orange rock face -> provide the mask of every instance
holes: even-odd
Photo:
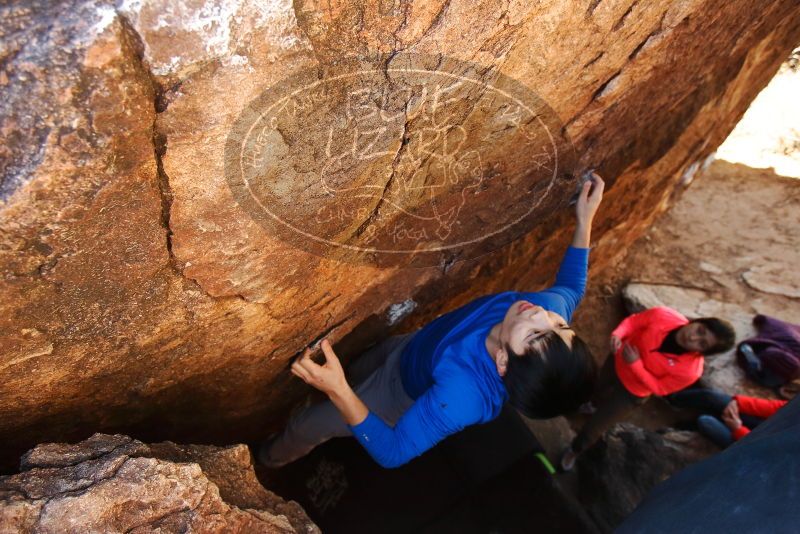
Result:
[[[368,319],[406,331],[477,295],[509,289],[534,289],[549,281],[571,234],[570,198],[582,170],[595,167],[610,185],[596,226],[592,265],[596,269],[626,246],[665,208],[673,185],[715,149],[800,38],[800,7],[788,0],[763,1],[756,17],[749,2],[592,3],[406,2],[276,2],[151,1],[110,3],[74,0],[53,8],[45,3],[3,7],[0,192],[0,427],[6,460],[37,442],[84,437],[95,430],[122,430],[157,439],[245,440],[266,435],[304,391],[285,369],[288,359],[326,334],[334,343]],[[238,176],[230,168],[248,154],[256,164]],[[268,102],[293,102],[270,116]],[[348,68],[348,83],[327,83]],[[353,79],[352,59],[368,72]],[[329,90],[313,92],[313,77]]]

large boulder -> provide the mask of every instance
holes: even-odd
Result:
[[[327,334],[334,343],[373,315],[405,332],[480,294],[507,289],[535,289],[550,280],[571,233],[569,201],[581,170],[596,167],[610,188],[597,225],[592,264],[597,269],[621,251],[665,208],[675,183],[690,176],[730,131],[800,38],[800,6],[788,0],[766,0],[755,13],[751,2],[592,2],[581,10],[565,0],[531,3],[440,1],[333,3],[200,0],[196,2],[71,0],[56,4],[42,0],[2,5],[0,127],[5,135],[0,168],[0,427],[6,459],[41,441],[77,438],[96,428],[187,440],[245,440],[273,429],[303,391],[285,370],[287,360]],[[342,86],[291,101],[292,118],[256,135],[252,163],[268,161],[262,185],[284,205],[282,214],[341,240],[371,238],[377,220],[394,212],[400,199],[412,214],[433,214],[438,226],[418,254],[390,255],[390,265],[318,253],[311,238],[299,243],[257,211],[226,163],[226,150],[247,137],[242,119],[292,88],[279,81],[330,80],[355,58],[365,65],[367,86],[390,100],[359,100],[359,87]],[[390,88],[405,84],[410,64],[432,78],[462,76],[466,90],[446,102],[454,134]],[[354,184],[374,192],[353,210],[330,210],[322,192],[305,187],[319,170],[337,186]],[[568,157],[572,142],[576,158],[557,169],[540,152],[528,124],[540,124]],[[459,254],[435,254],[437,242],[478,233],[489,246]],[[489,230],[520,209],[529,216],[515,234],[494,236]],[[510,102],[515,95],[536,103],[545,120],[537,122]],[[427,203],[409,185],[441,185]],[[354,130],[349,119],[386,121],[380,128]],[[393,237],[414,240],[423,229],[407,227]],[[359,132],[376,136],[360,146],[352,134]],[[541,169],[560,171],[544,181]]]
[[[631,513],[652,488],[688,465],[706,458],[719,450],[696,432],[674,430],[668,428],[661,432],[649,431],[627,423],[617,425],[596,444],[578,459],[580,479],[580,499],[600,529],[605,532],[612,532],[619,523]]]
[[[0,477],[0,531],[22,533],[45,532],[117,533],[128,532],[227,532],[288,534],[293,533],[311,534],[320,532],[296,502],[287,502],[264,488],[256,479],[248,448],[243,445],[220,447],[188,445],[184,446],[168,442],[149,445],[122,435],[97,434],[77,444],[51,443],[37,446],[22,457],[20,474]]]

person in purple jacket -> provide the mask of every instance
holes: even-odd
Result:
[[[604,181],[595,173],[580,190],[576,207],[577,224],[571,246],[567,249],[553,286],[538,292],[507,291],[483,296],[439,317],[413,333],[390,337],[369,349],[346,374],[327,338],[320,343],[326,361],[322,366],[310,359],[310,348],[290,366],[292,373],[329,396],[329,400],[303,408],[291,417],[285,429],[261,443],[256,454],[260,464],[276,468],[303,456],[332,437],[353,435],[379,465],[389,468],[402,465],[469,425],[488,422],[497,417],[505,401],[530,418],[548,418],[573,411],[590,397],[596,375],[596,365],[589,350],[568,323],[585,292],[592,221],[602,200]]]

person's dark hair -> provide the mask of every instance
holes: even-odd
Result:
[[[593,390],[597,374],[597,366],[586,343],[576,335],[572,340],[572,349],[555,331],[551,331],[540,338],[538,342],[521,355],[514,353],[506,342],[505,349],[508,354],[507,368],[503,380],[509,395],[509,403],[529,418],[542,419],[554,417],[575,411],[581,404],[589,400]]]
[[[731,349],[735,343],[735,331],[733,325],[728,321],[714,317],[695,318],[691,322],[698,322],[702,324],[712,332],[717,340],[716,344],[702,352],[705,355],[711,355],[721,353]]]

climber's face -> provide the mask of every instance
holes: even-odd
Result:
[[[542,337],[549,332],[553,332],[564,340],[567,346],[571,347],[575,333],[564,318],[556,312],[550,311],[524,300],[520,300],[513,303],[509,308],[503,320],[501,331],[499,335],[501,342],[507,343],[516,354],[524,354],[527,349],[541,341]]]

